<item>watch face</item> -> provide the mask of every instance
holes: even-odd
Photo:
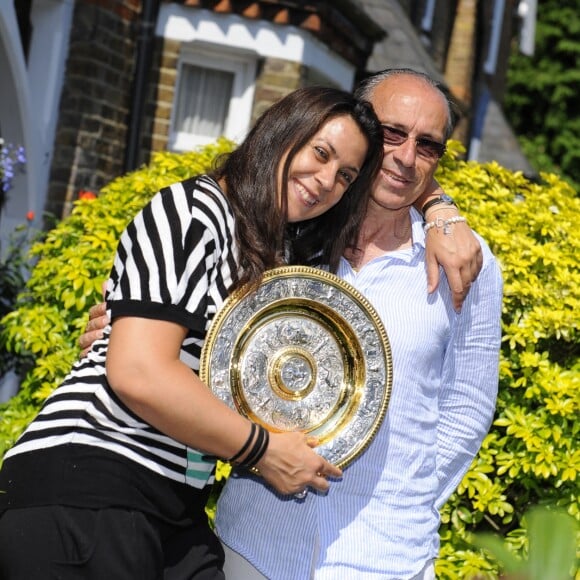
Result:
[[[442,201],[449,204],[453,204],[454,202],[454,201],[451,196],[450,196],[446,194],[442,194],[440,197]]]

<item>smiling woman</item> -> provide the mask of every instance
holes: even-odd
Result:
[[[235,195],[229,196],[230,204],[236,207],[238,236],[246,241],[246,254],[240,256],[243,273],[239,284],[259,278],[266,262],[277,265],[285,263],[311,263],[313,258],[335,270],[344,248],[354,241],[353,234],[364,216],[372,178],[378,170],[382,156],[382,130],[371,107],[363,102],[353,102],[351,95],[335,89],[312,87],[297,90],[274,105],[260,118],[242,145],[233,152],[214,176],[228,191],[236,191]],[[297,215],[289,215],[298,208],[290,208],[290,187],[295,184],[293,205],[297,198],[305,202],[324,201],[323,210],[303,207]],[[335,203],[327,203],[329,176]],[[277,191],[278,204],[272,204],[271,191]],[[321,170],[314,178],[312,163]],[[293,164],[297,169],[295,179],[291,174]],[[306,162],[308,179],[302,175]],[[277,168],[272,172],[264,171],[267,167]],[[344,95],[336,101],[337,94]]]
[[[356,179],[364,162],[368,144],[365,136],[351,117],[344,115],[329,120],[312,138],[308,145],[298,152],[289,166],[287,187],[288,205],[288,221],[293,222],[311,219],[320,215],[338,203],[347,189]],[[279,190],[284,191],[282,182]]]
[[[47,399],[41,413],[6,455],[0,476],[0,577],[45,579],[53,569],[83,577],[176,578],[186,569],[188,578],[222,578],[223,550],[210,528],[204,511],[215,467],[215,456],[249,467],[254,465],[279,493],[292,494],[309,487],[323,491],[329,488],[327,477],[340,477],[341,471],[312,450],[303,433],[268,433],[218,400],[196,374],[208,326],[230,292],[245,282],[258,283],[266,270],[284,263],[310,262],[335,267],[346,246],[354,241],[368,200],[366,196],[382,157],[381,129],[371,107],[343,91],[321,87],[297,90],[269,109],[238,148],[226,157],[212,174],[201,175],[162,189],[123,231],[105,294],[112,322],[86,358],[76,363],[59,388]],[[73,528],[80,534],[70,543],[61,541]]]
[[[356,179],[364,161],[367,148],[367,140],[353,119],[347,116],[340,116],[330,120],[316,133],[308,144],[296,154],[289,167],[287,188],[288,196],[288,222],[295,222],[317,217],[338,203],[347,189]]]

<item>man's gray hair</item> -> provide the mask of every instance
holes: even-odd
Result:
[[[457,107],[450,98],[446,86],[431,77],[427,74],[410,68],[388,68],[371,75],[359,83],[355,91],[355,97],[362,100],[371,101],[375,89],[384,81],[390,77],[399,75],[411,76],[420,79],[440,93],[444,99],[448,110],[448,119],[444,137],[446,141],[451,136],[457,116]]]

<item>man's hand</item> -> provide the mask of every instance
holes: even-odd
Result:
[[[472,283],[480,272],[483,262],[483,257],[480,244],[467,224],[460,222],[450,226],[449,234],[445,234],[444,228],[433,227],[426,233],[426,262],[429,293],[435,291],[439,283],[439,264],[444,268],[452,294],[454,308],[459,312]],[[438,219],[447,219],[457,215],[457,210],[453,208],[437,211],[436,215]],[[425,221],[430,221],[428,216]],[[430,218],[434,219],[433,213]]]
[[[103,331],[109,321],[106,312],[106,304],[103,302],[91,307],[89,311],[89,320],[85,329],[85,332],[79,337],[79,344],[82,350],[81,357],[85,357],[94,342],[103,337]]]

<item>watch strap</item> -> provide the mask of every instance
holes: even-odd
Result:
[[[425,215],[428,210],[436,205],[443,204],[449,205],[456,206],[455,202],[450,196],[446,195],[441,195],[429,201],[422,207],[421,212],[425,218]]]

